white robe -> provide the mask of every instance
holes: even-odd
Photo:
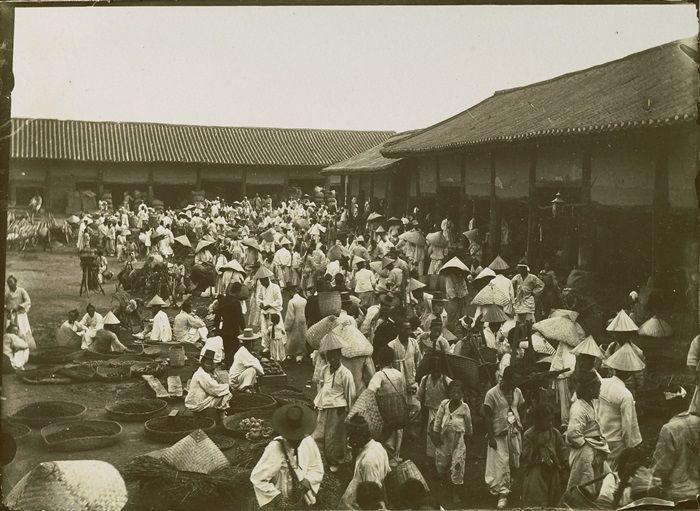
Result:
[[[220,383],[210,374],[201,367],[196,370],[192,377],[185,400],[185,405],[188,409],[199,412],[209,408],[225,409],[232,396],[229,387],[228,383]]]
[[[83,340],[80,348],[84,350],[89,348],[93,341],[97,331],[103,329],[104,325],[104,317],[96,311],[92,317],[91,317],[86,313],[81,320],[80,323],[85,329],[82,336]]]
[[[387,453],[382,444],[371,439],[357,456],[353,477],[348,485],[339,505],[341,509],[359,509],[356,500],[356,494],[357,486],[362,482],[375,482],[382,488],[384,481],[391,469]]]
[[[168,317],[165,312],[161,310],[153,317],[153,326],[150,334],[150,338],[152,341],[171,342],[172,338],[172,332]]]

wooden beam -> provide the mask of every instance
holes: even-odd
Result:
[[[100,166],[98,169],[98,200],[101,200],[104,193],[104,173],[103,169]]]
[[[660,280],[663,276],[665,264],[664,249],[666,245],[666,222],[669,211],[669,186],[668,163],[668,138],[662,135],[646,142],[656,147],[654,178],[654,190],[652,206],[652,241],[651,252],[652,266],[651,270],[655,285],[659,285]]]
[[[496,189],[496,159],[495,150],[490,150],[490,206],[489,231],[489,240],[490,258],[492,259],[499,255],[500,249],[500,219]]]
[[[242,170],[241,177],[241,189],[240,187],[242,197],[248,196],[247,195],[247,178],[248,170],[245,166]]]
[[[151,166],[151,168],[149,168],[148,177],[148,201],[151,202],[155,199],[154,192],[154,170]]]
[[[596,229],[594,207],[591,197],[592,179],[592,148],[590,144],[586,144],[583,148],[582,158],[581,201],[584,205],[577,211],[578,235],[578,268],[585,270],[591,270],[594,264],[594,260],[596,236]]]
[[[536,236],[538,218],[537,214],[538,210],[537,206],[536,185],[537,151],[539,145],[533,144],[530,149],[529,160],[528,202],[528,215],[527,236],[526,255],[530,265],[536,264],[535,257],[535,246],[537,242],[537,234]]]
[[[466,164],[467,158],[465,153],[462,153],[460,160],[460,179],[459,209],[459,215],[457,224],[458,232],[460,233],[466,230],[468,223],[466,219],[466,205],[465,201],[466,193],[465,187],[466,181]]]

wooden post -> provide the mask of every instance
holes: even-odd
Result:
[[[651,270],[654,283],[658,286],[664,271],[664,247],[666,239],[665,232],[666,220],[668,216],[669,204],[668,148],[667,138],[664,136],[655,136],[653,143],[657,148],[655,165],[654,184],[654,191],[652,207],[652,266]],[[645,143],[650,143],[653,141],[650,140]]]
[[[11,115],[11,94],[14,86],[13,67],[14,12],[14,6],[4,3],[0,3],[0,213],[0,239],[3,243],[7,238],[7,221],[8,199],[7,192],[9,191],[11,201],[16,202],[16,183],[10,184],[10,153],[12,132]],[[0,277],[5,283],[6,261],[6,250],[2,249],[0,253]]]
[[[393,175],[390,173],[386,174],[385,191],[385,208],[382,214],[387,215],[387,214],[391,215],[393,213],[395,200],[392,193],[392,181]]]
[[[591,198],[592,176],[592,156],[591,158],[592,149],[590,145],[586,144],[583,149],[582,162],[581,195],[581,201],[584,205],[579,210],[577,216],[577,220],[579,236],[578,243],[578,268],[585,270],[592,270],[594,262],[594,258],[596,231],[594,216],[594,209]]]
[[[240,188],[242,197],[248,196],[247,195],[247,168],[243,168],[241,174],[241,186]]]
[[[461,233],[466,230],[468,223],[466,219],[466,204],[465,202],[466,192],[465,188],[466,184],[466,153],[461,155],[460,183],[459,188],[460,192],[459,197],[459,215],[457,224],[458,232]],[[457,238],[461,238],[461,234],[459,234]]]
[[[103,196],[104,192],[104,172],[102,168],[98,166],[98,200],[101,200]]]
[[[343,175],[340,176],[341,187],[340,185],[341,191],[341,195],[339,198],[338,202],[339,206],[342,205],[343,207],[347,207],[347,176],[343,174]]]
[[[46,210],[50,210],[52,206],[52,172],[50,167],[47,167],[45,173],[44,196],[43,198]]]
[[[151,202],[154,200],[154,170],[151,166],[151,168],[149,168],[148,179],[148,201]]]
[[[537,236],[536,236],[538,216],[536,189],[537,150],[538,148],[537,144],[533,144],[530,150],[528,194],[528,218],[526,254],[529,264],[538,266],[541,262],[535,260],[535,246],[537,242]]]
[[[492,259],[499,255],[500,249],[500,220],[496,190],[496,167],[495,150],[490,150],[490,169],[491,173],[490,180],[490,216],[489,220],[490,254],[490,259]]]

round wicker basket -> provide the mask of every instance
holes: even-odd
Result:
[[[101,420],[79,420],[81,421],[62,422],[48,425],[41,429],[41,435],[46,449],[53,451],[80,451],[97,449],[109,446],[117,442],[122,431],[122,427],[118,422]],[[64,439],[56,438],[57,435],[65,434],[80,427],[75,437],[68,437]]]
[[[153,417],[159,416],[167,412],[168,403],[160,399],[124,399],[107,404],[105,408],[109,417],[116,420],[126,422],[141,422]]]
[[[253,394],[244,392],[234,394],[229,406],[229,414],[233,414],[237,413],[257,410],[272,409],[276,408],[277,402],[273,396],[262,393],[257,393]]]
[[[200,416],[168,416],[162,417],[151,418],[144,423],[144,429],[146,437],[157,442],[170,443],[175,443],[196,430],[201,429],[206,432],[213,430],[216,425],[216,421],[210,417]]]
[[[55,422],[79,419],[86,414],[87,408],[83,405],[76,403],[60,401],[40,401],[29,404],[18,411],[9,418],[14,422],[19,422],[27,425],[31,427],[42,427]]]

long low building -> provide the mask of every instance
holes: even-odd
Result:
[[[696,271],[696,219],[698,203],[694,184],[697,175],[698,141],[697,123],[698,85],[697,65],[689,55],[698,43],[692,39],[675,41],[596,66],[523,87],[501,91],[465,111],[435,125],[404,136],[397,136],[373,149],[323,170],[343,183],[350,195],[386,197],[388,181],[394,199],[387,204],[392,215],[418,206],[438,220],[447,216],[464,230],[469,219],[474,218],[482,234],[489,232],[488,258],[500,253],[512,263],[526,255],[537,268],[547,260],[565,270],[576,266],[599,270],[600,274],[631,287],[643,284],[649,275],[671,279],[675,294],[685,293],[685,280],[676,276]]]
[[[86,190],[100,197],[110,191],[114,201],[119,203],[125,192],[133,193],[137,189],[145,195],[174,205],[190,199],[193,190],[203,190],[207,195],[236,199],[244,195],[257,193],[282,195],[288,187],[297,187],[307,192],[326,181],[319,171],[327,166],[354,156],[389,139],[394,132],[263,128],[220,127],[147,123],[113,122],[13,118],[9,194],[11,204],[25,205],[35,193],[40,193],[51,210],[62,212],[76,207],[73,198]]]

